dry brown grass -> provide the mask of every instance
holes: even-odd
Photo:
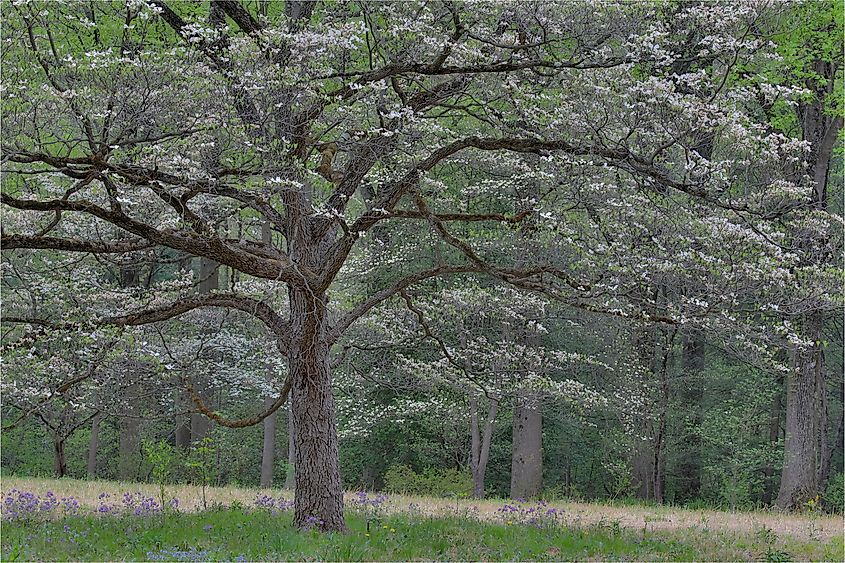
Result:
[[[752,534],[764,527],[770,529],[780,537],[789,537],[803,541],[827,541],[843,535],[843,517],[815,514],[785,514],[767,511],[736,512],[709,510],[690,510],[671,507],[619,506],[594,503],[554,502],[549,505],[564,510],[566,522],[585,526],[593,524],[618,522],[620,526],[633,529],[663,530],[692,529]],[[84,507],[97,507],[99,493],[142,492],[151,496],[158,496],[158,486],[152,484],[62,479],[47,479],[4,477],[0,485],[3,492],[14,488],[43,494],[50,490],[59,496],[74,496]],[[502,505],[502,501],[487,500],[479,501],[468,499],[454,500],[391,494],[386,511],[406,511],[414,504],[414,509],[428,515],[438,515],[472,513],[483,519],[496,519],[496,509]],[[258,489],[231,487],[208,487],[207,492],[208,502],[228,505],[237,500],[247,506],[254,502]],[[168,495],[179,497],[181,509],[194,510],[201,507],[201,488],[196,486],[172,485],[167,487]],[[291,491],[274,490],[269,494],[291,498]]]

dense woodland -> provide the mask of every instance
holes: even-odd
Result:
[[[325,530],[343,529],[343,488],[442,495],[640,500],[702,506],[843,509],[843,294],[842,7],[840,2],[321,2],[118,0],[87,3],[11,2],[2,3],[2,473],[153,481],[162,454],[177,459],[167,480],[295,488],[297,524],[316,516]]]

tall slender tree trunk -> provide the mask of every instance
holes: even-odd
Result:
[[[783,401],[783,378],[778,378],[779,383],[778,390],[774,397],[772,407],[768,430],[768,440],[770,444],[776,443],[780,436]],[[764,470],[765,486],[762,501],[764,505],[770,505],[774,498],[776,487],[776,482],[774,477],[775,471],[775,465],[773,461],[769,461]]]
[[[139,418],[123,418],[120,425],[118,472],[119,479],[125,481],[135,481],[138,477],[137,472],[140,460],[141,424]]]
[[[87,475],[90,480],[96,478],[97,466],[97,457],[99,441],[98,439],[99,427],[101,416],[99,413],[92,419],[91,430],[87,455]]]
[[[512,426],[513,435],[512,452],[512,465],[510,494],[511,498],[531,498],[538,497],[542,490],[543,464],[542,433],[542,415],[538,404],[532,401],[530,397],[523,397],[517,404],[514,410]]]
[[[287,418],[288,440],[287,459],[289,468],[286,473],[284,488],[291,490],[295,489],[295,469],[296,461],[295,450],[294,423],[292,406],[289,405]]]
[[[473,497],[478,499],[485,497],[485,475],[489,457],[489,453],[498,405],[498,400],[491,399],[484,425],[484,430],[482,436],[478,418],[478,399],[472,399],[470,403],[471,413],[471,469],[473,480]]]
[[[206,258],[201,258],[199,272],[199,294],[207,294],[219,288],[220,269],[219,265],[216,261]],[[203,414],[197,413],[191,414],[191,442],[198,443],[208,436],[211,429],[211,420]],[[209,383],[205,377],[194,383],[198,394],[206,404],[212,404],[212,396]]]
[[[845,416],[840,415],[837,420],[831,434],[833,441],[826,443],[823,451],[824,455],[820,472],[819,484],[822,488],[826,487],[828,481],[831,474],[834,456],[845,443],[845,428],[842,423],[845,423]],[[845,394],[845,389],[841,382],[834,387],[838,389],[838,396],[840,405],[845,404],[843,397]]]
[[[659,472],[658,463],[662,437],[660,433],[661,401],[664,386],[660,385],[660,395],[656,398],[651,395],[648,409],[642,413],[640,428],[638,430],[642,438],[638,438],[633,450],[632,467],[633,476],[637,486],[637,497],[644,500],[654,500],[656,492],[655,487],[655,477]],[[656,351],[658,346],[659,329],[652,326],[639,326],[634,328],[633,346],[638,356],[645,378],[643,383],[650,391],[655,384],[659,373]],[[650,297],[656,300],[659,296],[659,289],[652,288]],[[643,298],[647,295],[646,290],[642,289]]]
[[[61,478],[67,475],[67,465],[65,451],[66,438],[55,434],[53,443],[54,447],[54,454],[53,458],[54,464],[54,472],[57,478]]]
[[[176,417],[175,440],[176,447],[186,451],[189,448],[191,443],[191,415],[185,414]],[[176,411],[181,412],[191,410],[192,406],[192,402],[185,392],[181,388],[177,380],[176,395],[174,399]],[[187,272],[191,270],[191,265],[192,259],[189,257],[179,261],[180,270]]]
[[[263,442],[260,484],[262,488],[270,488],[272,484],[275,465],[275,446],[276,420],[277,412],[275,412],[263,420]],[[262,224],[262,241],[266,244],[272,244],[272,233],[269,221]],[[265,399],[264,406],[266,410],[273,404],[274,399],[270,397]],[[266,16],[267,4],[261,1],[260,10],[263,16]],[[268,380],[272,380],[272,374],[268,372]]]
[[[176,419],[175,440],[175,445],[181,449],[186,450],[190,447],[191,441],[191,415],[181,415]],[[177,388],[176,406],[179,411],[189,410],[191,407],[191,402],[183,390]]]
[[[326,294],[293,287],[289,290],[291,337],[289,363],[292,380],[292,410],[294,423],[295,469],[295,505],[294,524],[299,527],[314,525],[325,531],[345,531],[343,511],[343,492],[340,474],[334,398],[332,394],[328,344],[326,334]]]
[[[699,330],[693,330],[685,334],[683,350],[683,376],[681,383],[680,395],[688,418],[685,425],[681,442],[682,457],[678,464],[679,487],[674,500],[679,503],[699,497],[701,485],[701,450],[700,429],[702,420],[701,411],[701,403],[704,394],[701,375],[704,368],[705,358],[704,345],[705,347],[704,334]]]
[[[667,429],[669,394],[668,365],[668,359],[673,346],[675,332],[665,340],[660,369],[661,394],[660,394],[657,431],[654,442],[653,459],[652,488],[654,500],[660,503],[664,503],[665,481],[665,454],[664,450],[667,439]]]
[[[262,488],[270,488],[272,485],[275,463],[275,444],[276,422],[276,414],[275,412],[263,420],[263,443],[260,484]],[[266,410],[273,404],[274,399],[270,397],[265,399],[264,406]]]
[[[121,481],[133,481],[137,479],[137,472],[140,460],[141,428],[141,419],[137,416],[140,411],[138,403],[138,384],[132,384],[126,388],[126,416],[119,420],[119,428],[120,434],[119,439],[118,476]],[[126,367],[132,369],[133,362],[129,362]]]

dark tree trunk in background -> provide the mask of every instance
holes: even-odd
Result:
[[[175,431],[175,443],[177,447],[186,450],[190,447],[191,441],[191,415],[182,415],[177,418],[177,425]],[[178,411],[185,411],[191,409],[191,403],[183,391],[177,390],[178,395],[176,401]]]
[[[91,430],[87,455],[87,476],[90,480],[96,478],[97,466],[97,457],[99,441],[99,426],[101,415],[98,414],[92,419]]]
[[[334,399],[332,393],[326,326],[326,296],[306,289],[291,288],[289,292],[291,336],[289,363],[292,380],[292,410],[294,423],[295,475],[295,526],[303,527],[312,523],[325,531],[345,531],[343,511],[343,490],[340,476]]]
[[[643,384],[649,389],[656,388],[659,394],[657,397],[649,396],[649,406],[640,414],[637,432],[643,439],[637,438],[637,443],[634,447],[632,462],[632,471],[634,484],[637,488],[637,497],[644,500],[655,500],[657,491],[655,489],[655,477],[660,471],[660,451],[664,437],[661,433],[662,400],[664,388],[662,381],[658,381],[660,369],[656,354],[660,332],[657,327],[634,326],[633,344],[645,377]],[[652,293],[649,297],[656,300],[659,294],[658,290],[652,289]],[[647,297],[644,289],[641,299]]]
[[[141,423],[139,418],[123,418],[120,424],[119,452],[118,471],[118,478],[123,481],[135,481],[138,477],[137,472],[140,460],[141,428]]]
[[[191,416],[187,414],[176,416],[175,441],[176,447],[185,450],[190,449],[191,439]],[[185,392],[180,389],[180,382],[176,381],[176,385],[177,389],[174,401],[178,412],[184,412],[192,409],[192,402]],[[191,270],[191,258],[187,257],[179,262],[180,270],[187,272]]]
[[[660,380],[660,394],[656,436],[654,441],[652,483],[653,499],[659,503],[664,503],[665,485],[665,447],[667,440],[667,428],[669,400],[668,360],[673,347],[675,331],[666,338],[662,351],[662,360],[659,368]]]
[[[292,406],[289,406],[287,419],[288,439],[287,459],[288,465],[285,479],[284,488],[291,490],[295,489],[295,471],[296,459],[295,452],[294,423]]]
[[[832,443],[828,442],[825,449],[826,457],[821,468],[820,485],[825,487],[833,469],[834,458],[839,459],[838,457],[845,442],[845,428],[842,423],[845,423],[845,415],[840,413],[834,426],[831,433]],[[838,380],[834,379],[834,388],[838,390],[837,396],[839,400],[839,405],[845,405],[845,401],[843,399],[845,395],[845,388],[843,385],[841,373]],[[838,471],[843,470],[840,464]]]
[[[793,352],[793,368],[788,378],[785,430],[784,466],[776,505],[782,509],[791,509],[799,507],[822,491],[826,474],[825,464],[829,458],[824,357],[821,345],[824,316],[821,312],[807,313],[800,326],[802,339],[813,343]],[[825,109],[826,101],[832,98],[836,63],[818,60],[814,62],[812,70],[818,78],[808,78],[806,86],[816,94],[811,102],[799,104],[799,115],[803,139],[811,144],[805,168],[801,171],[811,177],[810,199],[815,209],[827,210],[827,188],[831,159],[838,135],[843,123],[842,117],[829,115]],[[799,241],[799,244],[812,248],[813,241]],[[815,261],[824,261],[825,257],[814,257]]]
[[[275,412],[263,420],[263,442],[260,484],[262,488],[270,488],[272,485],[275,463],[276,412]],[[268,244],[272,244],[272,233],[270,224],[266,222],[262,224],[262,242]],[[274,399],[270,397],[265,399],[264,406],[266,410],[273,404]],[[267,6],[265,2],[261,2],[260,8],[262,15],[266,16],[266,12]],[[268,372],[268,380],[272,380],[272,374]]]
[[[681,442],[682,456],[677,469],[680,483],[675,498],[675,502],[685,502],[696,498],[700,495],[702,465],[701,464],[701,451],[700,428],[702,420],[701,403],[704,393],[702,373],[705,361],[705,342],[703,333],[698,330],[692,330],[685,334],[683,352],[683,373],[681,381],[680,397],[687,419],[685,423]]]
[[[542,434],[542,416],[539,405],[529,397],[524,397],[517,404],[514,411],[512,427],[513,435],[511,484],[510,493],[511,498],[535,498],[542,492],[543,463]]]
[[[470,401],[471,417],[471,469],[473,480],[473,498],[483,498],[485,494],[485,475],[489,457],[489,453],[498,405],[498,400],[490,399],[490,405],[484,423],[483,435],[480,429],[478,417],[478,402],[475,398]]]
[[[216,261],[205,258],[201,258],[199,272],[199,294],[207,294],[219,288],[219,284],[220,270],[219,265]],[[191,435],[190,441],[196,445],[209,435],[211,427],[211,420],[203,414],[197,413],[191,415],[190,428]],[[209,382],[203,378],[194,382],[194,386],[197,393],[207,405],[212,404],[212,395],[209,388]]]
[[[67,464],[65,452],[66,437],[54,436],[53,444],[54,446],[53,464],[54,468],[54,472],[57,478],[61,478],[67,475]]]
[[[272,485],[275,463],[275,444],[276,422],[276,414],[275,412],[263,420],[263,443],[260,484],[262,488],[270,488]],[[274,399],[269,397],[265,399],[264,406],[266,410],[273,404]]]
[[[773,400],[770,420],[768,430],[768,440],[769,444],[773,444],[777,442],[780,436],[783,405],[784,399],[783,392],[784,378],[778,378],[778,390]],[[775,473],[775,466],[773,461],[769,461],[764,469],[765,485],[764,492],[761,500],[764,505],[771,505],[774,498],[776,488]]]
[[[636,447],[632,461],[632,474],[634,483],[637,487],[636,492],[638,498],[645,500],[654,500],[654,495],[653,482],[652,477],[654,473],[654,462],[653,449],[651,439],[638,442]]]
[[[133,481],[137,479],[137,472],[140,460],[141,428],[141,419],[138,415],[140,414],[138,394],[139,389],[137,384],[132,384],[126,390],[126,416],[119,420],[119,445],[118,476],[121,481]],[[127,363],[127,369],[133,369],[133,362]]]

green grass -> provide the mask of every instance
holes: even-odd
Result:
[[[511,525],[474,519],[471,515],[432,518],[408,513],[378,517],[356,512],[348,513],[348,534],[324,534],[298,531],[292,527],[290,512],[275,516],[266,512],[232,507],[194,513],[169,513],[145,517],[81,515],[50,520],[6,521],[2,528],[2,561],[54,560],[210,560],[214,561],[319,560],[694,560],[842,560],[843,545],[841,537],[825,542],[782,541],[765,532],[747,535],[690,529],[655,532],[622,528],[613,522],[581,527]]]

